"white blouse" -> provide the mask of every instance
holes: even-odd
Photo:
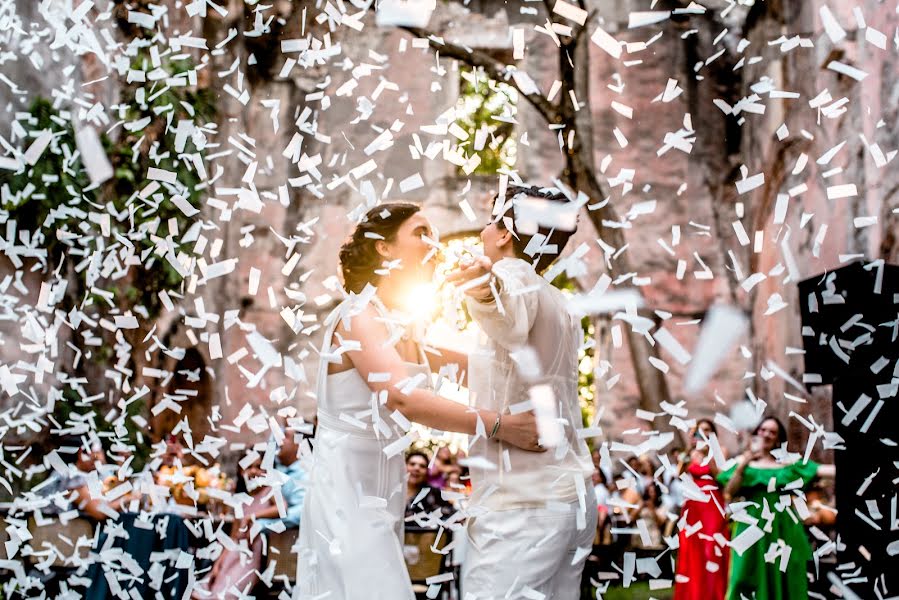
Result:
[[[585,441],[577,435],[582,423],[578,397],[578,349],[584,337],[579,320],[568,312],[564,295],[538,274],[530,264],[517,258],[506,258],[492,265],[499,295],[489,303],[467,298],[466,302],[469,312],[488,339],[469,358],[469,382],[472,404],[477,407],[509,413],[510,406],[516,412],[528,401],[537,404],[542,442],[555,444],[543,453],[528,452],[496,440],[475,439],[470,450],[471,457],[485,459],[473,462],[471,477],[474,489],[473,504],[492,508],[512,508],[522,506],[545,506],[549,503],[584,501],[594,467]],[[492,423],[485,423],[489,433]]]

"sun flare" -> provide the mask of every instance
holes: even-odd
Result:
[[[403,296],[402,300],[403,310],[414,318],[419,319],[432,318],[438,306],[438,293],[437,286],[431,283],[423,283],[411,287]]]

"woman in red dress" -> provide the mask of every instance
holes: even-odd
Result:
[[[679,469],[688,472],[700,492],[690,486],[692,492],[686,491],[686,499],[679,524],[679,545],[674,600],[724,600],[727,587],[729,549],[721,545],[715,538],[723,541],[728,538],[727,521],[724,510],[725,505],[721,490],[716,481],[717,469],[714,462],[708,458],[709,448],[707,440],[716,430],[714,423],[707,419],[700,419],[692,432],[690,453],[682,457]]]

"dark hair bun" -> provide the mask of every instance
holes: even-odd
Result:
[[[540,188],[536,186],[518,185],[510,184],[506,190],[504,202],[507,208],[502,216],[511,218],[515,229],[512,243],[514,251],[517,257],[531,263],[539,274],[545,271],[559,256],[571,237],[576,232],[551,229],[540,225],[537,232],[544,237],[543,246],[556,246],[555,252],[538,252],[532,256],[528,255],[525,251],[535,234],[528,235],[521,233],[515,220],[515,211],[510,201],[519,194],[563,205],[571,202],[564,194],[551,188]],[[505,224],[501,218],[496,221],[498,227],[505,229]]]
[[[413,215],[420,211],[420,205],[404,202],[392,202],[379,205],[368,211],[350,236],[341,247],[339,254],[339,261],[345,288],[348,292],[360,293],[368,283],[375,284],[378,278],[375,271],[381,268],[384,260],[377,250],[376,243],[381,239],[389,242],[394,240],[401,225]]]

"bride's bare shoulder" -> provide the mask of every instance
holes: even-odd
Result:
[[[377,310],[372,305],[368,305],[359,312],[347,317],[339,319],[335,331],[342,336],[353,339],[361,337],[379,336],[385,334],[387,329]]]
[[[334,345],[347,345],[350,352],[343,354],[340,364],[332,364],[328,366],[328,374],[336,374],[354,368],[354,363],[351,359],[352,351],[361,351],[364,355],[367,350],[376,346],[378,340],[382,339],[387,334],[379,329],[384,326],[379,322],[377,310],[370,306],[366,306],[361,312],[339,319],[335,327],[331,342]]]

